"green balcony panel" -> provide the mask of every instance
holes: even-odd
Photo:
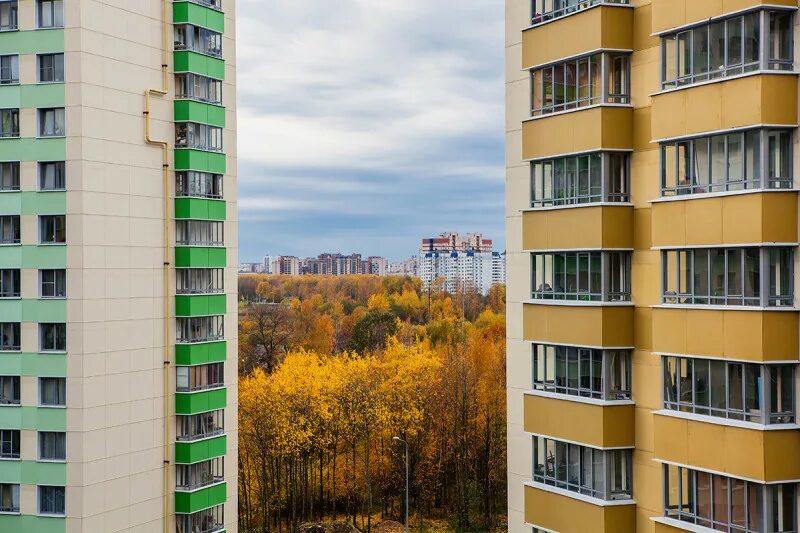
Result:
[[[65,299],[0,299],[0,322],[67,322],[67,303]]]
[[[208,268],[213,267],[222,268],[227,265],[227,248],[203,247],[175,247],[175,266],[178,268]]]
[[[48,83],[46,84],[6,85],[0,87],[0,108],[29,108],[52,107],[65,107],[65,84],[61,83]]]
[[[194,513],[204,509],[225,503],[227,487],[225,482],[207,487],[190,492],[175,492],[175,513],[186,514]]]
[[[219,409],[224,409],[227,404],[227,391],[225,388],[217,389],[192,393],[184,393],[176,392],[175,397],[175,402],[176,414],[181,415],[188,415],[201,413]]]
[[[7,54],[24,54],[47,53],[65,50],[64,29],[40,29],[38,30],[33,30],[6,32],[0,32],[0,55]]]
[[[0,531],[12,533],[64,533],[66,530],[66,519],[63,517],[54,517],[27,515],[0,515]]]
[[[66,377],[67,357],[62,353],[10,353],[0,353],[0,375],[11,376],[37,376]]]
[[[203,171],[218,174],[225,174],[226,170],[226,154],[217,152],[210,152],[199,150],[179,149],[175,151],[175,170],[179,171],[188,170]]]
[[[0,161],[58,161],[66,159],[66,138],[2,138],[0,141]]]
[[[195,316],[221,315],[226,313],[226,294],[216,294],[214,295],[177,295],[175,300],[176,316],[182,317]]]
[[[7,429],[38,430],[43,431],[66,431],[66,409],[62,408],[48,408],[28,406],[21,407],[3,406],[0,409],[0,427]]]
[[[183,442],[175,442],[175,461],[179,464],[193,464],[199,462],[226,455],[227,451],[227,437],[224,435],[191,443]]]
[[[175,346],[176,360],[176,364],[182,366],[193,366],[220,362],[224,362],[227,358],[227,346],[226,341],[217,341],[213,342],[192,344],[179,344]]]
[[[207,124],[224,128],[226,124],[225,108],[221,106],[189,100],[176,100],[174,103],[174,119],[176,122],[183,121],[189,121]]]
[[[66,268],[66,246],[60,245],[5,245],[0,247],[0,268],[29,268],[33,269],[48,268]]]
[[[226,202],[223,200],[217,200],[197,198],[175,198],[175,219],[182,219],[219,220],[226,220]]]
[[[173,23],[187,23],[207,28],[220,33],[224,33],[224,13],[218,10],[186,1],[178,1],[173,3]]]
[[[225,62],[221,59],[208,56],[192,51],[183,50],[174,52],[174,69],[175,73],[179,73],[190,72],[220,80],[225,80]]]
[[[32,215],[43,214],[64,214],[66,211],[66,192],[34,192],[30,191],[22,192],[0,192],[0,214],[28,214]]]
[[[66,464],[54,462],[20,461],[6,460],[0,462],[0,480],[7,482],[16,482],[31,485],[55,485],[57,486],[66,485]]]

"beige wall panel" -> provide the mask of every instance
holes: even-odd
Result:
[[[637,511],[644,511],[648,522],[650,517],[661,515],[663,510],[661,483],[661,465],[653,460],[653,456],[651,452],[637,449],[634,453],[633,460],[634,475],[633,476],[635,497],[637,502]],[[637,518],[637,533],[641,533],[641,521]],[[652,434],[652,425],[650,429]]]
[[[588,207],[526,211],[523,216],[523,248],[527,250],[617,248],[631,248],[633,244],[632,239],[633,229],[633,208],[618,206],[596,206]]]
[[[601,49],[631,50],[633,46],[633,9],[628,7],[600,6],[526,30],[522,34],[522,68],[528,68]],[[570,35],[569,39],[562,38],[565,35]]]
[[[575,306],[528,304],[524,308],[524,338],[528,340],[566,344],[593,346],[622,347],[633,346],[633,306]]]
[[[525,486],[525,516],[526,522],[561,533],[635,533],[635,505],[628,505],[601,507],[585,502],[538,489]]]
[[[632,119],[633,111],[630,107],[601,106],[578,111],[530,120],[522,124],[522,159],[530,159],[603,149],[632,149]]]
[[[761,5],[779,5],[797,7],[796,1],[792,0],[652,0],[652,32],[659,33],[688,24],[698,23],[707,19]]]

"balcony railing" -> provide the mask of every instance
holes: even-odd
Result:
[[[564,17],[600,4],[611,4],[630,5],[630,0],[534,0],[531,23],[534,25]]]

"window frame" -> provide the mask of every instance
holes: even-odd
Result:
[[[576,155],[534,160],[530,162],[530,208],[535,209],[578,205],[587,205],[607,203],[620,204],[630,203],[630,151],[600,151]],[[619,167],[622,174],[622,192],[612,192],[614,188],[612,182],[616,181],[613,170],[615,166],[614,161],[622,158],[622,163]],[[593,193],[593,184],[599,183],[599,191]],[[587,194],[581,194],[581,189],[587,190]],[[561,170],[563,177],[559,177],[559,167]],[[574,176],[570,178],[569,173],[574,171]],[[560,197],[559,190],[566,192]],[[582,176],[584,167],[586,176]],[[594,175],[599,169],[599,176]],[[585,186],[581,183],[585,181]]]
[[[39,192],[61,192],[66,191],[66,161],[39,161],[37,164],[37,186]],[[62,183],[62,187],[57,187],[49,188],[45,187],[47,179],[49,179],[47,175],[47,170],[50,165],[53,165],[53,181],[56,186],[60,180]]]
[[[225,247],[225,221],[218,220],[184,219],[178,219],[175,223],[175,230],[176,234],[175,241],[177,246]]]
[[[9,14],[10,18],[13,18],[13,22],[5,26],[0,25],[0,32],[18,31],[19,27],[19,2],[16,0],[9,1],[4,1],[0,3],[0,7],[5,5],[12,6],[9,10]]]
[[[176,197],[215,199],[224,199],[224,175],[209,172],[199,171],[176,171]]]
[[[63,0],[36,0],[36,29],[55,29],[64,28],[64,17]],[[52,25],[43,25],[42,20],[42,14],[43,4],[49,4],[53,23]],[[60,14],[61,24],[57,24]]]
[[[20,77],[19,54],[0,54],[0,85],[18,85],[20,82]],[[7,59],[11,59],[11,65],[5,66],[2,63]],[[10,77],[5,77],[2,75],[4,71],[10,71]]]
[[[218,436],[225,434],[225,409],[216,409],[215,410],[189,415],[176,415],[176,440],[179,442],[192,442]]]
[[[38,379],[38,393],[37,397],[38,403],[36,407],[43,408],[66,409],[67,405],[66,377],[39,376]],[[44,385],[49,380],[53,380],[58,382],[57,393],[58,398],[64,402],[62,403],[52,404],[44,403],[44,395],[46,390]]]
[[[20,115],[19,108],[4,108],[0,110],[0,139],[11,138],[20,138],[20,128],[19,119]],[[5,131],[6,119],[11,121],[11,131]]]
[[[0,395],[8,382],[10,385],[11,393],[11,397],[5,401],[1,394],[0,396],[0,405],[5,406],[17,406],[21,405],[21,376],[9,375],[2,375],[0,378]]]
[[[67,353],[67,327],[66,323],[48,322],[50,323],[39,323],[39,351],[43,353]],[[48,336],[52,338],[53,343],[52,347],[47,346],[47,342]],[[48,329],[52,329],[54,333],[48,333]]]
[[[53,84],[64,83],[66,75],[65,54],[64,52],[45,52],[36,54],[37,74],[37,84]],[[52,66],[48,67],[43,67],[42,63],[45,58],[51,58],[53,62]],[[48,70],[52,70],[52,79],[48,80],[44,79],[43,72]],[[60,69],[61,77],[59,80],[57,76],[59,68],[57,58],[60,58]]]
[[[213,342],[221,341],[225,339],[225,319],[224,315],[211,315],[207,316],[176,317],[176,343],[181,344],[187,344]]]
[[[67,278],[66,269],[39,269],[39,299],[67,299]],[[53,273],[53,281],[45,280],[45,276],[49,273]],[[48,294],[44,287],[52,287],[52,295]],[[59,287],[61,287],[61,291],[59,291]]]
[[[66,245],[66,215],[62,214],[54,214],[50,215],[39,215],[39,245],[56,246],[61,246]],[[46,226],[52,223],[51,220],[56,223],[52,228],[52,233]],[[52,234],[54,240],[45,240],[45,238],[48,234]],[[59,221],[63,221],[62,227],[59,229]],[[63,234],[63,240],[59,240],[59,234]]]
[[[7,460],[17,460],[21,458],[21,430],[17,429],[10,429],[2,428],[0,431],[0,459]],[[8,452],[3,450],[11,450]]]
[[[66,516],[66,487],[54,485],[37,485],[37,515],[42,516],[50,516],[61,517]],[[43,490],[52,489],[56,491],[60,490],[62,492],[61,499],[63,503],[63,509],[59,512],[44,511],[43,500]],[[54,501],[54,503],[58,503],[59,494],[54,494],[50,496]]]
[[[225,292],[225,273],[223,268],[210,268],[180,268],[176,269],[176,294],[180,295],[205,294],[220,294]]]
[[[21,351],[21,322],[0,322],[0,353],[5,352],[10,352],[15,353]],[[9,345],[5,345],[4,341],[7,334],[13,342]]]
[[[0,271],[0,299],[19,299],[21,296],[21,269],[7,268],[2,268]],[[10,283],[11,287],[7,290],[6,285],[7,280]],[[10,280],[6,279],[6,274],[10,272]]]
[[[37,431],[37,462],[60,463],[65,463],[67,459],[67,441],[67,432],[51,431]],[[43,439],[50,435],[58,436],[63,439],[63,447],[64,453],[63,457],[51,458],[44,456],[43,449]],[[57,449],[58,444],[53,446]]]
[[[49,107],[45,108],[37,108],[37,138],[61,138],[66,137],[67,124],[66,111],[66,107]],[[53,113],[53,133],[47,133],[46,129],[47,115]],[[61,127],[59,131],[59,116],[61,119]]]
[[[571,397],[580,397],[603,401],[631,401],[632,363],[632,350],[604,350],[585,347],[532,343],[532,390],[564,395]],[[612,389],[612,366],[614,356],[622,356],[622,370],[627,387]],[[573,370],[577,373],[577,387],[570,386]],[[600,359],[600,376],[595,375],[595,360]],[[589,376],[585,376],[585,370],[588,366]],[[601,386],[595,387],[598,379]],[[570,366],[571,361],[575,361],[574,366]],[[560,369],[565,375],[560,375]]]
[[[545,0],[531,0],[531,26],[537,26],[555,20],[557,20],[592,8],[597,6],[608,5],[612,5],[631,6],[630,0],[573,0],[570,2],[563,0],[563,6],[556,9],[547,10],[544,6]],[[539,9],[540,1],[543,8]]]
[[[0,507],[0,515],[19,515],[21,511],[20,495],[21,491],[21,483],[5,482],[0,482],[0,502],[3,502],[3,491],[10,488],[11,494],[11,499],[12,503],[16,503],[16,507],[6,508]]]
[[[628,251],[577,251],[539,252],[531,252],[531,300],[539,300],[597,302],[631,302],[631,269],[632,253]],[[614,290],[614,280],[620,273],[622,278],[615,280],[622,285],[621,290]],[[574,267],[575,275],[571,278],[568,273],[571,263]],[[576,290],[568,290],[570,279],[575,283]],[[598,274],[592,267],[593,263],[601,266]],[[557,276],[563,284],[563,290],[557,290],[559,286]],[[565,268],[559,272],[554,272],[557,266]],[[582,265],[588,266],[586,270],[582,270]],[[613,267],[616,262],[619,269]],[[541,268],[537,269],[537,262]]]

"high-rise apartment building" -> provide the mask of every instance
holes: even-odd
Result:
[[[798,531],[800,428],[797,423],[797,365],[800,360],[797,284],[798,211],[796,150],[798,117],[796,48],[798,15],[796,0],[506,0],[508,313],[508,431],[509,531],[516,533],[646,533],[705,532],[772,533]]]
[[[486,295],[493,284],[504,283],[506,274],[505,255],[498,252],[492,252],[492,240],[483,238],[481,234],[474,233],[462,235],[455,233],[443,233],[439,237],[422,239],[418,264],[418,274],[426,290],[437,279],[443,280],[443,290],[453,293],[466,289],[475,290]]]
[[[0,531],[12,533],[237,532],[236,181],[234,0],[154,1],[4,0],[0,2],[0,334]]]

